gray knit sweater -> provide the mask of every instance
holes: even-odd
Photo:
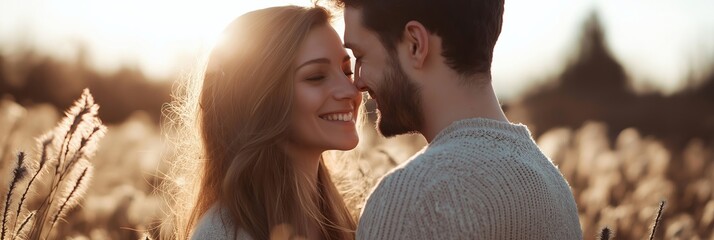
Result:
[[[214,204],[200,219],[192,233],[191,240],[235,240],[233,239],[242,240],[250,240],[252,239],[247,232],[240,230],[239,229],[237,237],[234,230],[235,225],[226,211],[218,206],[218,204]]]
[[[357,239],[375,240],[382,239],[583,239],[575,201],[569,185],[555,166],[539,149],[533,140],[526,126],[486,119],[468,119],[455,122],[438,134],[428,146],[405,163],[393,170],[383,178],[368,199],[357,230]]]

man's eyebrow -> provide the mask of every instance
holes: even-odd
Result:
[[[305,62],[303,63],[295,69],[299,69],[307,65],[312,64],[329,64],[330,62],[330,60],[326,58],[316,58],[318,59],[313,59]]]

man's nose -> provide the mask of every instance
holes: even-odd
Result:
[[[368,91],[368,88],[360,76],[355,76],[354,85],[358,91],[364,92]]]

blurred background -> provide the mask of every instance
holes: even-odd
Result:
[[[648,235],[659,201],[666,198],[667,203],[658,237],[669,239],[714,239],[714,50],[714,0],[670,0],[550,0],[538,1],[506,0],[503,30],[495,50],[493,64],[494,85],[510,121],[527,124],[537,142],[568,179],[578,203],[585,239],[594,239],[600,228],[608,225],[615,230],[616,239],[641,239]],[[237,16],[254,9],[287,4],[310,6],[311,1],[174,1],[0,0],[0,173],[9,173],[13,151],[34,149],[34,138],[55,125],[64,110],[80,95],[83,88],[89,88],[100,106],[100,118],[110,127],[93,161],[96,174],[81,206],[73,211],[61,227],[61,236],[79,239],[137,239],[142,231],[151,230],[160,224],[162,198],[153,188],[163,180],[157,173],[165,168],[173,147],[161,138],[161,107],[170,101],[173,82],[187,74],[218,38],[223,28]],[[369,184],[423,146],[423,138],[411,136],[383,139],[367,128],[359,147],[365,151],[358,167],[365,172]],[[338,12],[333,26],[342,34],[343,24]],[[6,177],[1,177],[1,193],[7,188]]]

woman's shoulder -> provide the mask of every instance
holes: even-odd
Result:
[[[213,239],[220,240],[245,239],[247,240],[252,238],[245,232],[240,230],[239,229],[237,237],[235,234],[235,225],[227,212],[217,205],[213,205],[201,218],[194,229],[190,240]]]

